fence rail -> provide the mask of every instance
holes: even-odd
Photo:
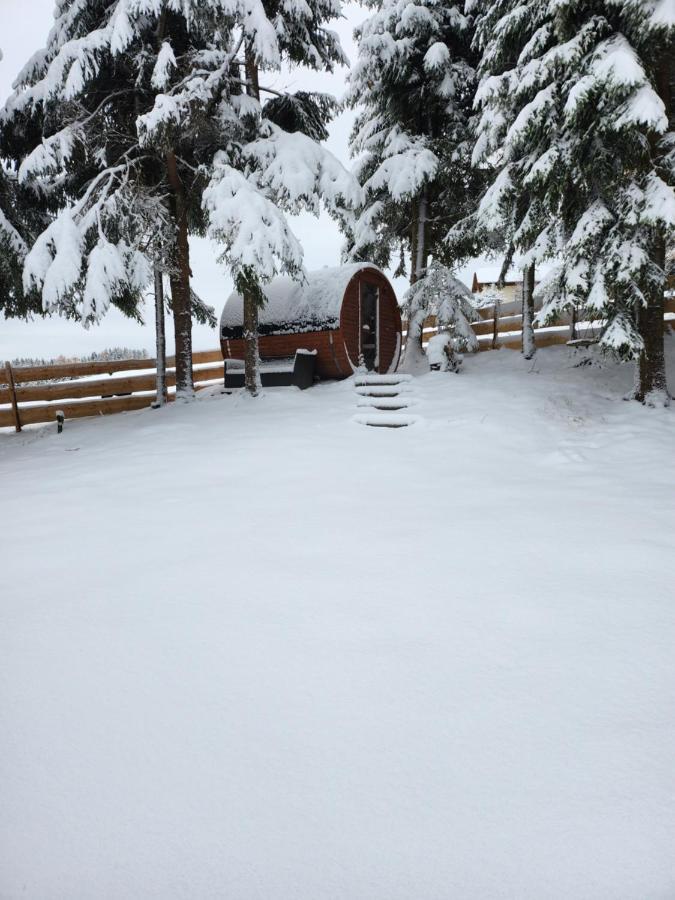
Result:
[[[23,425],[55,421],[57,411],[62,411],[66,418],[113,414],[117,412],[135,410],[150,406],[156,400],[156,360],[152,358],[20,367],[12,367],[8,362],[0,370],[0,427],[14,426],[18,432]],[[212,350],[193,353],[193,372],[195,386],[198,390],[223,378],[223,364],[221,350]],[[175,357],[167,357],[167,388],[175,387]],[[174,396],[170,392],[167,399],[172,400]]]

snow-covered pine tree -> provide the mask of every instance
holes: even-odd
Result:
[[[264,85],[265,73],[283,63],[301,64],[309,68],[331,70],[335,62],[346,62],[336,35],[325,29],[323,22],[339,13],[339,6],[331,0],[309,0],[300,4],[287,4],[282,11],[269,7],[279,44],[263,52],[246,39],[231,64],[244,93],[233,92],[228,106],[221,105],[217,115],[218,124],[228,137],[214,157],[210,180],[202,199],[208,219],[208,234],[223,246],[222,260],[228,265],[244,301],[245,387],[253,397],[259,392],[258,349],[258,308],[265,303],[263,285],[279,272],[302,278],[302,250],[289,225],[287,214],[305,210],[317,215],[322,204],[331,214],[341,220],[361,204],[362,193],[358,182],[320,142],[327,136],[326,125],[335,108],[335,100],[325,95],[300,92],[291,95]]]
[[[170,243],[173,223],[166,201],[167,190],[161,184],[152,160],[138,152],[135,121],[142,96],[141,80],[134,56],[111,52],[114,33],[119,44],[126,34],[124,21],[112,3],[58,0],[46,48],[33,56],[17,79],[17,88],[1,113],[2,151],[19,165],[19,183],[32,197],[33,204],[53,220],[33,240],[24,265],[24,287],[40,294],[43,308],[79,318],[87,324],[100,318],[112,302],[128,315],[139,317],[138,305],[151,276],[150,262],[161,242]]]
[[[369,258],[385,266],[400,253],[399,273],[403,273],[408,254],[411,285],[423,277],[430,255],[443,262],[451,262],[444,238],[450,224],[466,216],[476,196],[476,173],[471,169],[469,125],[475,82],[471,45],[472,23],[463,10],[463,3],[441,3],[425,0],[412,4],[405,0],[376,0],[370,4],[376,10],[357,31],[358,58],[350,77],[349,102],[359,108],[351,143],[352,153],[358,156],[357,173],[367,195],[350,237],[352,258]],[[409,325],[405,365],[417,369],[423,358],[421,344],[421,320],[413,313]]]
[[[491,250],[501,252],[503,258],[502,275],[510,267],[516,252],[523,257],[522,353],[529,360],[536,351],[534,336],[534,268],[537,260],[549,256],[558,234],[555,227],[550,227],[553,217],[538,193],[531,171],[555,136],[555,104],[550,91],[540,92],[539,77],[527,67],[532,55],[549,38],[553,5],[547,0],[496,0],[468,0],[468,7],[475,20],[474,46],[480,53],[478,68],[480,80],[475,102],[479,112],[472,163],[486,173],[487,187],[474,213],[448,234],[450,243],[466,243],[466,231]],[[556,76],[553,64],[550,73],[553,83]]]
[[[28,256],[25,277],[42,288],[44,302],[66,305],[85,278],[83,314],[97,316],[119,289],[149,281],[148,255],[156,262],[157,246],[170,246],[168,263],[176,337],[176,394],[191,397],[191,312],[195,307],[189,281],[189,232],[205,232],[225,240],[225,254],[238,284],[261,300],[260,283],[276,272],[278,260],[285,271],[300,272],[302,254],[279,206],[316,208],[320,193],[336,204],[349,194],[349,203],[358,202],[358,183],[304,131],[319,127],[332,107],[326,98],[309,94],[281,95],[258,85],[258,70],[278,69],[284,60],[325,69],[344,59],[337,37],[323,26],[326,19],[340,12],[335,0],[314,0],[282,9],[255,0],[235,9],[227,0],[141,1],[135,0],[60,0],[48,46],[28,67],[4,116],[18,134],[27,115],[40,114],[42,140],[23,161],[20,173],[40,191],[63,191],[64,208]],[[275,98],[261,107],[260,92]],[[217,193],[224,205],[213,205]]]
[[[32,196],[19,185],[15,171],[4,164],[0,156],[0,311],[7,317],[27,317],[42,311],[39,295],[34,292],[24,292],[22,276],[24,260],[28,252],[32,235],[39,233],[46,224],[45,219],[35,207]],[[2,52],[0,48],[0,60],[2,60]]]
[[[662,327],[665,245],[675,226],[673,110],[672,92],[675,24],[673,4],[659,0],[597,0],[582,4],[569,0],[533,0],[529,2],[472,0],[477,19],[476,40],[482,52],[478,96],[481,116],[473,162],[493,167],[492,180],[476,214],[476,227],[506,234],[508,246],[524,253],[528,265],[554,254],[562,263],[540,288],[545,301],[540,319],[545,320],[562,309],[580,306],[606,318],[602,344],[627,356],[638,356],[635,398],[668,403],[664,365]]]

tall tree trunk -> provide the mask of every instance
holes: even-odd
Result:
[[[426,243],[428,212],[428,193],[425,185],[416,205],[411,238],[411,286],[424,277],[426,269],[428,256]],[[424,322],[426,318],[426,309],[418,305],[411,305],[408,314],[408,330],[404,363],[404,367],[407,372],[414,373],[428,368],[422,344]]]
[[[261,386],[258,335],[258,298],[252,290],[244,290],[243,295],[244,336],[245,344],[245,389],[250,396],[255,397],[261,392]],[[245,50],[245,69],[248,95],[260,101],[258,73],[258,68],[252,46],[249,42]]]
[[[176,398],[186,400],[194,399],[194,390],[192,364],[192,305],[191,300],[187,205],[185,200],[184,187],[178,171],[175,153],[171,150],[166,157],[168,179],[172,190],[172,203],[176,228],[176,238],[174,246],[174,256],[170,279],[175,336],[176,384]]]
[[[637,318],[637,325],[644,344],[637,363],[634,396],[638,401],[653,406],[670,404],[670,396],[668,392],[665,365],[663,324],[664,312],[664,294],[662,285],[658,284],[647,294],[647,304],[639,307]],[[662,269],[665,269],[665,239],[660,235],[655,244],[651,260]]]
[[[249,291],[244,291],[243,298],[245,351],[245,389],[251,397],[256,397],[260,393],[261,385],[259,366],[258,325],[258,305],[257,298]]]
[[[156,342],[156,405],[161,406],[165,404],[167,398],[166,383],[166,354],[165,321],[163,278],[162,272],[158,265],[155,265],[154,272],[155,306]]]
[[[495,296],[493,311],[493,324],[492,347],[493,349],[497,349],[499,341],[499,329],[500,307],[500,301],[499,296]]]
[[[534,302],[535,268],[533,263],[523,270],[523,289],[522,312],[522,352],[525,359],[532,359],[536,351],[536,346],[534,332]]]
[[[634,398],[641,402],[653,406],[670,404],[670,397],[667,386],[665,362],[663,324],[664,306],[664,285],[658,284],[648,292],[646,306],[640,306],[637,313],[637,326],[644,345],[636,366]],[[672,50],[668,47],[659,64],[656,74],[656,83],[658,92],[665,105],[671,129],[675,126],[675,110],[672,95]],[[650,259],[660,270],[665,272],[665,237],[662,232],[655,235]],[[651,140],[652,152],[656,152],[656,139]]]

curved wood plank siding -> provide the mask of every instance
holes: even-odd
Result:
[[[283,333],[262,333],[259,338],[259,352],[262,359],[278,359],[292,357],[297,349],[317,350],[316,373],[321,378],[336,379],[349,377],[358,365],[360,350],[360,300],[361,284],[377,286],[379,296],[378,319],[379,347],[376,371],[383,373],[395,370],[399,362],[402,325],[400,311],[392,285],[380,270],[365,263],[349,278],[339,306],[339,327],[305,331],[308,325],[301,321],[285,324]],[[243,359],[245,354],[245,342],[231,326],[221,329],[221,347],[224,359]]]

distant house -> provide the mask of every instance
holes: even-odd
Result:
[[[522,303],[523,283],[522,273],[511,271],[507,272],[503,286],[498,286],[500,269],[485,269],[474,272],[471,291],[475,294],[498,291],[506,302],[516,301]]]

